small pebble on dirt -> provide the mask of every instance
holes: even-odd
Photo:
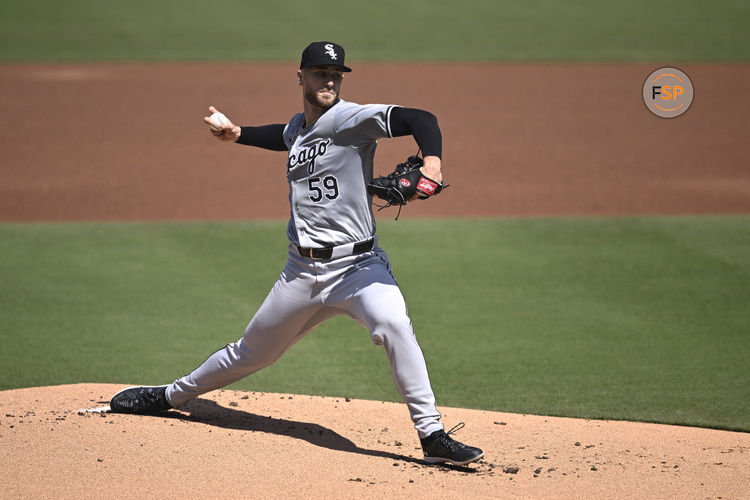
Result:
[[[507,467],[503,469],[503,472],[507,474],[516,474],[519,472],[519,468],[517,467]]]
[[[577,446],[581,446],[581,443],[579,442],[575,442],[574,445]]]
[[[233,401],[229,403],[229,406],[236,407],[240,405],[236,402]]]

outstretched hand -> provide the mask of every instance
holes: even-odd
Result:
[[[219,140],[224,141],[235,141],[240,138],[241,128],[235,125],[227,118],[218,124],[212,121],[210,116],[205,116],[204,120],[209,126],[210,133]],[[220,113],[214,106],[209,106],[209,110],[211,114]]]

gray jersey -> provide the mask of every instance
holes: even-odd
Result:
[[[287,263],[270,292],[248,325],[242,338],[217,351],[191,373],[175,381],[165,389],[164,396],[169,405],[177,407],[202,394],[237,381],[273,363],[286,351],[324,321],[335,316],[348,315],[366,328],[375,344],[384,346],[390,362],[393,379],[406,404],[421,439],[443,429],[422,352],[417,341],[403,296],[393,276],[387,255],[379,246],[357,253],[348,244],[369,239],[376,231],[370,200],[365,185],[371,180],[377,139],[392,136],[390,129],[390,114],[393,107],[384,105],[362,105],[339,101],[312,125],[304,129],[304,114],[295,115],[284,129],[283,137],[288,150],[287,174],[290,188],[291,216],[288,228],[290,243]],[[330,259],[318,259],[301,255],[295,244],[307,247],[335,246],[348,251],[337,256],[334,249]],[[425,460],[442,460],[439,456],[431,458],[425,450]]]
[[[287,231],[290,242],[306,247],[332,246],[367,240],[374,235],[375,225],[370,196],[366,193],[366,185],[373,177],[373,162],[377,139],[391,137],[389,121],[393,106],[376,104],[362,105],[340,100],[310,127],[304,128],[305,118],[303,113],[295,115],[284,129],[284,141],[288,147],[287,174],[290,190],[291,215]]]

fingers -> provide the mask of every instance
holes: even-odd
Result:
[[[217,108],[212,105],[211,104],[208,108],[210,114],[219,113],[221,112],[217,109]],[[210,119],[210,116],[204,116],[204,120],[207,124],[211,125],[212,123]]]
[[[224,116],[222,116],[221,124],[222,128],[226,128],[233,129],[234,125],[225,114],[221,112],[215,107],[212,105],[208,108],[212,116],[217,113]],[[211,118],[210,116],[204,116],[204,120],[207,124],[212,125]],[[216,126],[216,124],[213,125]]]
[[[443,178],[441,168],[441,159],[436,156],[426,156],[424,159],[424,165],[420,169],[421,172],[430,179],[439,183],[442,182]]]
[[[212,135],[218,139],[224,141],[236,141],[240,135],[239,128],[234,125],[225,115],[221,122],[220,128],[217,124],[213,123],[210,116],[204,116],[204,122],[209,126],[209,130]],[[215,106],[211,105],[207,108],[213,116],[214,113],[221,113]]]
[[[211,104],[208,108],[210,114],[219,113],[221,112],[217,109],[217,108],[212,105]],[[204,116],[204,120],[207,124],[211,125],[212,124],[210,118],[210,116]]]

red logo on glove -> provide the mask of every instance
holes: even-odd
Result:
[[[401,185],[402,186],[408,188],[410,185],[410,181],[407,179],[403,178],[399,181]]]
[[[426,178],[422,177],[418,184],[417,189],[425,194],[430,196],[434,194],[437,188],[437,183]]]

